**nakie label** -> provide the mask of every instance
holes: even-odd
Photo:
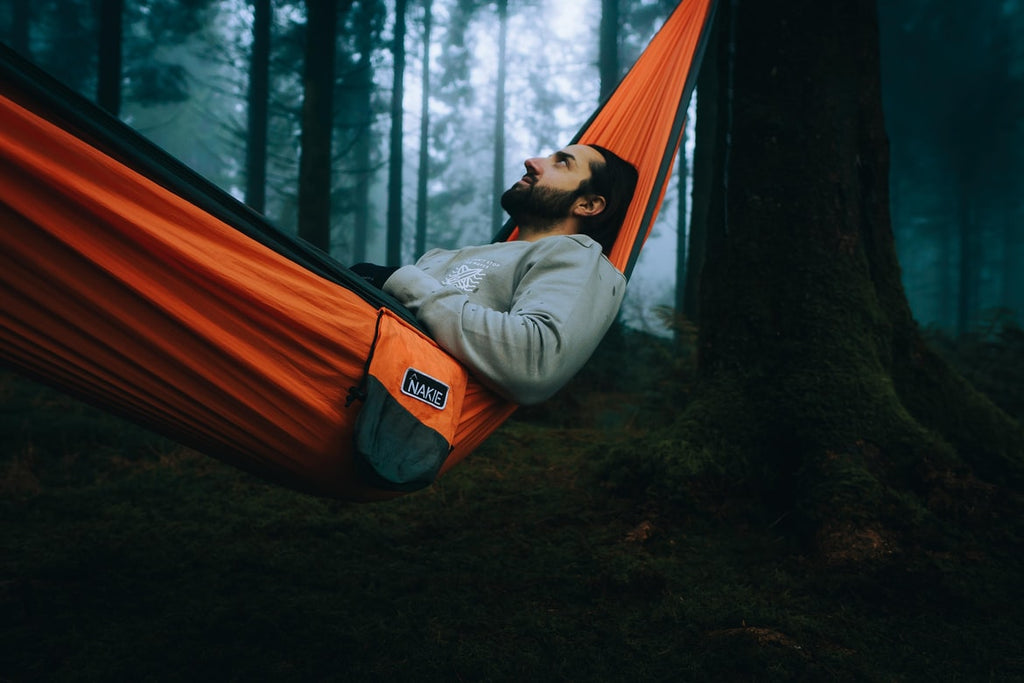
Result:
[[[446,405],[449,391],[449,386],[442,382],[413,368],[408,368],[405,373],[401,389],[403,393],[443,411]]]

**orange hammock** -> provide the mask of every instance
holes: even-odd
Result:
[[[278,483],[315,494],[354,500],[371,500],[397,495],[377,489],[356,473],[351,454],[357,404],[346,408],[346,393],[361,376],[377,332],[379,310],[393,333],[392,347],[427,345],[438,359],[451,361],[418,327],[408,312],[311,248],[260,223],[260,219],[116,122],[49,82],[49,98],[32,89],[48,79],[6,51],[0,75],[0,359],[15,368],[216,457]],[[610,259],[628,275],[655,218],[677,149],[714,0],[683,0],[621,84],[576,139],[606,146],[639,168],[637,193]],[[441,472],[461,461],[516,409],[469,377],[455,428],[453,448]]]

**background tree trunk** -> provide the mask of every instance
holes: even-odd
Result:
[[[683,302],[680,310],[686,319],[699,323],[699,299],[700,279],[707,246],[708,234],[713,224],[720,232],[723,220],[711,207],[711,189],[714,184],[722,182],[724,173],[720,165],[725,155],[715,153],[716,145],[724,143],[724,137],[717,133],[725,117],[719,115],[720,92],[718,80],[719,66],[722,62],[721,50],[728,47],[728,41],[723,41],[720,37],[723,21],[719,19],[711,29],[698,78],[696,93],[697,105],[693,170],[692,205]],[[722,196],[717,195],[717,208],[721,208]]]
[[[602,0],[601,7],[601,18],[599,30],[599,47],[598,68],[600,83],[600,90],[599,99],[603,102],[608,98],[618,84],[620,71],[619,44],[619,22],[620,15],[619,0]]]
[[[12,0],[11,7],[11,24],[10,33],[11,47],[25,57],[31,59],[32,57],[30,36],[32,19],[31,0]]]
[[[505,170],[505,98],[507,74],[507,35],[508,29],[507,0],[497,0],[497,14],[499,27],[497,76],[496,80],[494,136],[493,140],[494,158],[492,182],[492,218],[491,235],[497,235],[505,221],[505,215],[500,205],[500,198],[506,187]]]
[[[951,220],[945,220],[940,223],[938,245],[939,254],[937,272],[940,282],[937,288],[939,298],[938,307],[941,311],[941,319],[947,321],[947,325],[955,331],[957,322],[957,315],[959,295],[957,259],[955,245],[958,241],[958,228],[955,222]]]
[[[331,216],[331,157],[333,125],[333,100],[336,50],[335,33],[337,14],[337,0],[307,0],[307,18],[305,52],[300,166],[299,170],[298,231],[300,236],[325,251],[329,251]]]
[[[697,471],[716,472],[729,487],[756,492],[775,514],[822,541],[838,528],[893,527],[932,513],[935,490],[975,474],[1001,481],[1024,482],[1024,430],[961,379],[923,343],[904,296],[890,226],[888,196],[888,150],[881,107],[876,6],[874,0],[846,0],[834,3],[770,1],[721,4],[721,29],[735,25],[735,56],[719,61],[718,81],[734,83],[734,101],[728,101],[730,88],[717,89],[718,112],[731,112],[731,144],[719,128],[715,167],[727,169],[727,182],[716,183],[709,207],[725,206],[724,230],[709,241],[701,285],[698,387],[675,428],[677,448],[664,452],[666,477]]]
[[[123,0],[98,0],[99,14],[97,104],[116,117],[120,116],[121,98],[123,35],[122,27],[123,23],[124,4]]]
[[[359,55],[354,81],[353,107],[355,124],[359,129],[353,145],[353,163],[356,176],[353,189],[354,215],[351,254],[352,262],[364,262],[367,258],[367,247],[370,228],[370,182],[373,175],[371,151],[374,138],[372,101],[373,89],[373,67],[371,58],[374,44],[376,13],[371,3],[359,2],[356,38]]]
[[[428,211],[427,212],[430,150],[429,132],[430,126],[429,105],[431,90],[430,70],[432,22],[432,0],[424,0],[423,37],[422,92],[420,118],[420,145],[417,188],[417,207],[414,258],[419,258],[426,250],[427,225]]]
[[[402,261],[401,247],[403,214],[402,209],[403,179],[403,161],[404,111],[403,107],[405,59],[405,29],[407,0],[396,0],[393,54],[394,59],[391,117],[388,200],[388,221],[386,247],[386,263],[392,265],[401,265]]]
[[[980,270],[977,263],[978,239],[976,232],[978,228],[974,219],[975,212],[970,200],[971,194],[965,189],[959,195],[957,218],[955,223],[958,236],[958,254],[956,278],[959,285],[957,289],[956,332],[962,336],[969,332],[976,321]]]
[[[266,193],[268,126],[269,74],[272,0],[253,0],[254,13],[253,40],[251,49],[248,91],[246,166],[246,203],[255,210],[261,213],[265,211]]]
[[[674,303],[674,310],[678,313],[682,313],[685,303],[686,270],[688,259],[688,232],[687,228],[688,218],[688,178],[690,171],[686,153],[687,140],[685,130],[680,145],[677,162],[677,213],[676,228],[677,234]],[[681,341],[682,336],[678,327],[675,334],[677,343]]]
[[[1005,308],[1012,310],[1024,310],[1024,282],[1015,258],[1018,247],[1014,233],[1014,223],[1008,216],[1002,224],[1000,235],[1000,245],[1002,252],[1001,268],[1002,298]]]

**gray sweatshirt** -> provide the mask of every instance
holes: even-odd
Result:
[[[626,279],[603,255],[600,245],[585,235],[546,237],[533,242],[522,241],[504,242],[451,251],[435,249],[425,254],[416,264],[398,269],[384,284],[384,289],[411,310],[441,346],[467,366],[479,380],[513,402],[527,404],[540,402],[554,394],[582,368],[617,315],[625,290]]]

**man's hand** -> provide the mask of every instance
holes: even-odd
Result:
[[[397,267],[389,266],[382,266],[365,262],[353,265],[349,269],[356,274],[372,285],[378,288],[382,288],[387,279],[397,270]]]

